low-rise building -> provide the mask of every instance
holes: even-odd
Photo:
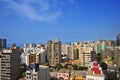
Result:
[[[27,70],[26,73],[26,80],[50,80],[50,71],[48,66],[44,66],[40,65],[40,66],[37,64],[31,64],[30,69],[31,70]]]
[[[97,62],[98,61],[93,61],[95,62],[90,62],[88,72],[86,76],[86,80],[104,80],[105,78],[104,73],[103,75],[102,69]]]
[[[64,80],[69,80],[70,76],[70,69],[61,69],[57,72],[56,77]]]
[[[87,79],[82,77],[84,76],[81,75],[77,75],[79,76],[70,77],[70,80],[85,80]]]

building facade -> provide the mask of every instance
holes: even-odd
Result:
[[[23,52],[21,56],[21,63],[24,63],[29,66],[31,63],[41,64],[45,64],[43,63],[47,62],[47,57],[46,50],[44,46],[45,45],[41,45],[37,44],[39,45],[33,44],[25,44],[23,50]]]
[[[19,47],[14,48],[16,47],[12,48],[14,49],[5,49],[0,52],[0,71],[1,75],[0,76],[0,80],[18,80],[18,79],[20,76],[20,57],[21,51]]]
[[[0,48],[6,48],[6,39],[0,39]]]
[[[50,70],[48,66],[44,66],[40,65],[38,73],[38,80],[50,80]]]
[[[120,46],[120,34],[117,35],[116,46]]]
[[[48,66],[44,66],[40,65],[40,66],[37,64],[31,64],[30,67],[30,69],[26,71],[26,79],[24,80],[50,80],[50,71]]]
[[[116,46],[118,47],[115,47],[114,60],[114,64],[116,64],[118,68],[120,65],[120,46]]]
[[[62,44],[61,47],[61,52],[64,57],[64,54],[67,58],[68,59],[72,59],[73,61],[74,57],[74,52],[73,54],[74,50],[74,46],[70,44]]]
[[[56,76],[58,79],[67,80],[71,79],[70,78],[70,70],[68,69],[61,69],[57,72]]]
[[[102,71],[102,69],[97,62],[98,61],[94,61],[89,63],[89,68],[86,76],[86,80],[105,80],[105,77]]]
[[[61,62],[61,43],[60,39],[56,39],[53,43],[53,41],[48,41],[47,44],[47,53],[49,62],[49,66],[54,66],[52,67],[57,66],[55,65]]]
[[[74,59],[79,59],[81,62],[81,66],[88,67],[89,63],[92,59],[91,58],[92,54],[91,56],[91,51],[93,51],[94,43],[90,42],[81,42],[79,43],[77,42],[73,44],[74,46]]]

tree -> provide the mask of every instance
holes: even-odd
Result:
[[[79,67],[79,70],[84,70],[84,67]]]
[[[73,67],[73,70],[78,70],[78,66],[76,65],[71,66]]]
[[[100,64],[102,61],[101,53],[98,53],[96,58],[98,63]]]
[[[20,66],[26,68],[26,64],[22,63],[21,62]]]
[[[117,80],[117,76],[116,72],[112,72],[108,71],[107,74],[108,77],[107,80]]]
[[[55,66],[57,70],[61,69],[63,67],[62,64],[58,63],[60,64],[56,64],[56,66]]]
[[[120,76],[120,65],[118,68],[118,73],[119,75]],[[119,78],[120,80],[120,78],[119,76]]]
[[[87,70],[88,68],[89,67],[84,67],[80,66],[79,69],[80,70]]]
[[[118,67],[118,71],[120,72],[120,67]]]
[[[106,63],[105,62],[101,62],[100,65],[102,68],[102,70],[107,70],[108,67]]]
[[[21,72],[25,72],[27,69],[27,68],[26,64],[22,63],[20,65]]]
[[[22,77],[25,77],[26,75],[26,73],[24,71],[22,74]]]

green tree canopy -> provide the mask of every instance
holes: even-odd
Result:
[[[56,64],[56,66],[55,66],[57,70],[61,69],[63,67],[62,64],[58,63],[60,64]]]
[[[71,66],[73,67],[73,70],[78,70],[78,66],[76,65]]]
[[[106,63],[105,62],[101,62],[100,65],[102,68],[102,70],[107,70],[108,67]]]
[[[100,64],[102,61],[101,53],[98,53],[96,58],[98,63]]]
[[[118,71],[120,71],[120,67],[118,67]]]

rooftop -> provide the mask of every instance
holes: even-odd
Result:
[[[70,69],[61,69],[57,72],[60,73],[70,73]]]

